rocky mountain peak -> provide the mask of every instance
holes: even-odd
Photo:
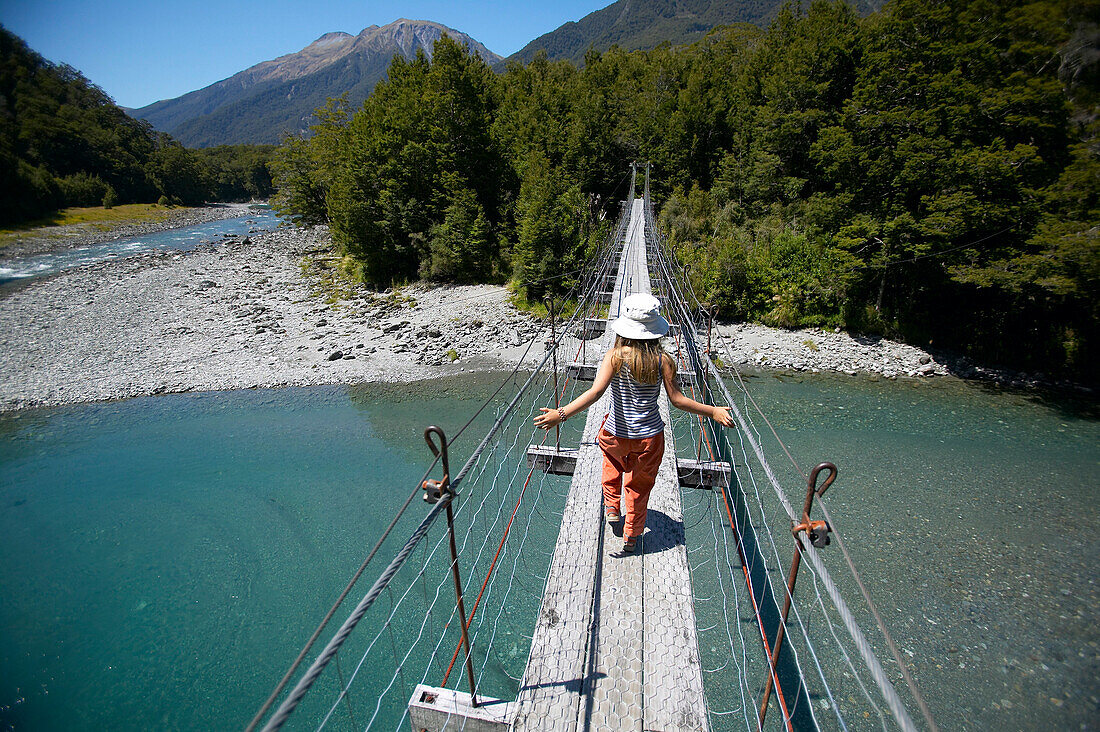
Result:
[[[422,48],[430,58],[435,41],[445,33],[457,40],[468,44],[471,50],[476,53],[489,63],[494,63],[501,58],[474,39],[467,35],[436,22],[402,18],[383,26],[372,25],[360,32],[356,40],[356,46],[361,50],[377,51],[386,48],[397,49],[407,58],[413,57],[418,48]]]
[[[422,48],[430,58],[435,43],[444,33],[467,46],[489,64],[498,63],[502,58],[471,37],[439,23],[402,18],[384,26],[371,25],[355,35],[342,32],[326,33],[299,51],[257,64],[229,78],[172,100],[165,100],[134,111],[134,116],[148,120],[158,129],[171,133],[186,144],[198,146],[242,142],[278,143],[284,133],[301,134],[307,129],[315,109],[324,105],[327,98],[347,95],[351,108],[357,107],[385,74],[393,57],[398,54],[410,59]]]
[[[331,32],[323,35],[303,50],[314,49],[319,49],[330,47],[335,44],[348,40],[352,38],[350,34],[343,32]]]

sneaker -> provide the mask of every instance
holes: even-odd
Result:
[[[606,512],[606,518],[609,523],[616,523],[621,520],[621,516],[617,508],[613,507],[607,507]]]
[[[623,552],[634,552],[636,548],[637,537],[628,537],[624,539]]]

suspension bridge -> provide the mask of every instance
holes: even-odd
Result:
[[[616,229],[583,273],[570,299],[577,307],[563,323],[551,316],[541,360],[521,382],[519,365],[486,404],[495,420],[459,470],[451,471],[450,450],[472,421],[450,437],[433,425],[424,434],[435,459],[289,670],[247,729],[277,730],[288,724],[313,728],[447,730],[667,730],[915,728],[908,707],[919,708],[930,730],[933,722],[861,582],[861,616],[873,622],[897,663],[892,677],[908,681],[912,700],[905,704],[818,552],[834,538],[848,556],[822,497],[838,470],[825,462],[806,475],[793,460],[801,511],[795,508],[766,456],[750,407],[757,407],[739,379],[736,399],[712,360],[709,314],[691,293],[655,225],[646,166],[643,196],[635,199],[635,166]],[[600,450],[594,439],[608,410],[609,391],[589,409],[583,424],[538,436],[530,422],[538,407],[567,401],[590,380],[614,336],[608,327],[626,294],[654,293],[673,326],[665,348],[678,362],[681,389],[700,401],[731,406],[738,428],[726,430],[707,420],[670,412],[667,396],[660,401],[667,445],[650,502],[648,525],[635,554],[622,552],[621,527],[603,521]],[[319,652],[313,648],[362,575],[389,556],[389,561]],[[421,495],[429,507],[422,517],[413,507]],[[816,504],[826,520],[810,519]]]

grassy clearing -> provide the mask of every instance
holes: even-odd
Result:
[[[530,302],[519,289],[510,282],[509,287],[511,292],[509,299],[510,303],[519,310],[541,319],[548,319],[549,313],[546,302]],[[556,319],[561,320],[567,320],[573,317],[577,310],[578,304],[575,300],[566,300],[556,299],[555,304]],[[606,317],[607,307],[602,307],[603,317]]]
[[[140,223],[158,223],[168,219],[172,210],[156,204],[127,204],[115,206],[109,209],[101,207],[69,208],[61,210],[47,217],[10,227],[0,227],[0,247],[10,244],[29,233],[49,227],[81,225],[97,230],[107,230],[123,224]],[[40,235],[59,237],[66,235],[60,232],[44,231]]]
[[[346,274],[341,257],[329,252],[316,252],[303,257],[299,263],[303,276],[311,279],[310,297],[323,299],[326,304],[337,309],[342,301],[348,299],[354,294],[356,282]]]
[[[331,250],[317,250],[306,255],[299,260],[300,269],[303,276],[311,280],[309,293],[311,298],[323,300],[325,304],[334,309],[339,309],[344,301],[356,298],[368,297],[374,303],[383,302],[393,307],[414,307],[418,304],[415,298],[401,292],[396,286],[386,295],[365,292],[366,288],[356,275],[358,270],[355,262],[351,257],[338,255]]]

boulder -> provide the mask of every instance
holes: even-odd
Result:
[[[328,358],[329,361],[335,361],[341,359],[344,355],[342,351],[336,350],[329,355]]]

